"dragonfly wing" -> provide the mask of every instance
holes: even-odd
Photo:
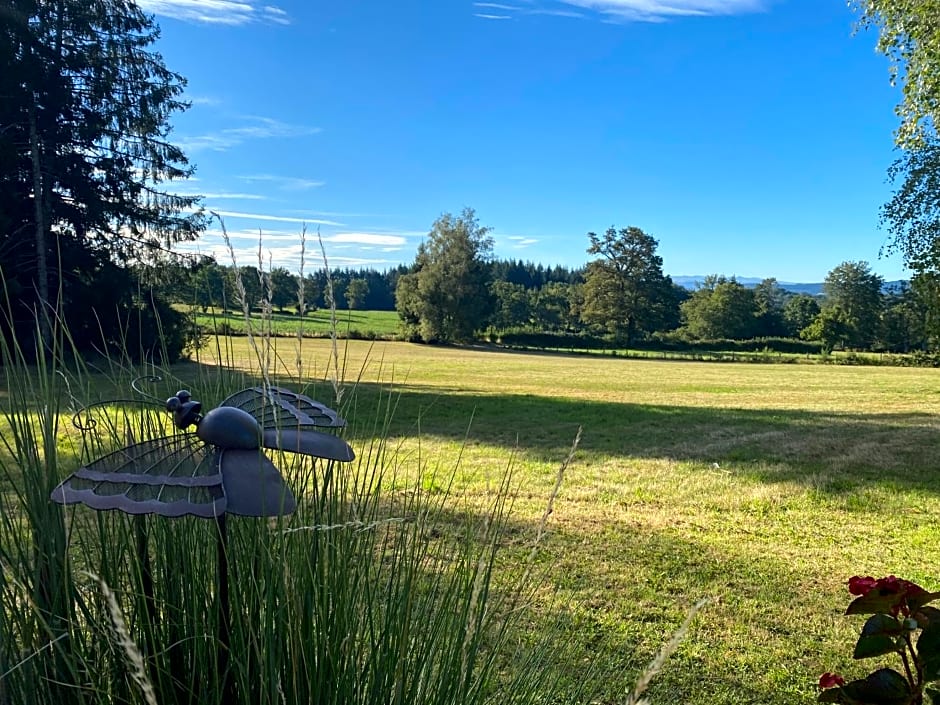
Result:
[[[340,417],[336,411],[309,397],[284,388],[272,387],[269,391],[271,395],[275,396],[282,404],[293,408],[298,416],[305,416],[313,420],[314,425],[331,428],[338,428],[345,427],[346,423],[344,419]]]
[[[236,393],[224,400],[220,406],[233,406],[251,414],[263,428],[317,427],[330,428],[342,428],[347,423],[335,411],[308,397],[280,387],[253,387]]]
[[[355,457],[353,450],[342,438],[307,428],[273,428],[264,430],[262,436],[262,445],[266,448],[277,449],[344,462],[352,461]]]
[[[267,448],[280,449],[348,463],[356,457],[351,447],[343,440],[318,430],[341,428],[347,423],[333,410],[307,396],[279,387],[258,387],[242,390],[223,401],[222,406],[234,406],[251,414],[263,428],[263,446]]]
[[[61,504],[83,504],[97,510],[118,510],[131,514],[156,514],[169,517],[194,516],[212,519],[227,510],[219,464],[207,447],[192,434],[163,437],[131,445],[109,454],[79,469],[56,487],[51,494],[51,500]]]
[[[270,460],[260,450],[217,449],[228,513],[256,517],[280,516],[293,513],[296,508],[296,501],[280,473]]]

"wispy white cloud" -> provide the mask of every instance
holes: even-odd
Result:
[[[280,188],[287,190],[306,190],[319,187],[326,185],[324,181],[303,178],[265,174],[255,174],[251,175],[238,176],[239,179],[249,183],[262,182],[269,182],[274,184]]]
[[[271,118],[256,116],[246,116],[249,123],[238,127],[224,128],[212,133],[188,137],[182,136],[178,141],[179,146],[186,152],[194,152],[203,150],[224,151],[252,139],[287,138],[307,136],[319,133],[322,129],[317,127],[290,124]]]
[[[394,235],[374,233],[350,232],[343,232],[324,237],[323,240],[335,243],[344,243],[392,247],[399,247],[405,245],[407,242],[406,238],[400,235]]]
[[[428,236],[428,230],[408,230],[392,228],[374,227],[363,228],[360,232],[364,232],[376,236],[389,236],[397,238],[420,240]]]
[[[527,11],[527,14],[534,15],[541,15],[570,18],[581,18],[585,17],[585,13],[567,9],[539,8],[535,8]]]
[[[474,7],[496,10],[515,11],[521,9],[516,6],[497,3],[483,2],[473,2]]]
[[[215,134],[206,134],[188,137],[182,136],[177,141],[178,146],[185,152],[195,152],[203,150],[224,151],[242,142],[244,140],[237,140],[220,133]]]
[[[300,216],[323,217],[352,218],[363,218],[361,217],[377,218],[388,217],[384,215],[372,213],[362,213],[348,212],[332,211],[309,209],[286,209],[285,212]]]
[[[509,20],[513,17],[506,15],[494,15],[490,14],[474,13],[475,17],[488,20]]]
[[[266,200],[267,197],[259,194],[249,193],[227,192],[213,192],[203,193],[198,191],[188,190],[178,190],[174,192],[181,196],[200,196],[206,200]]]
[[[225,133],[248,138],[290,137],[311,135],[319,133],[323,130],[318,127],[288,124],[276,119],[263,116],[248,115],[243,118],[255,123],[239,127],[226,129]]]
[[[538,243],[539,239],[522,236],[505,236],[505,239],[509,240],[513,249],[521,249]]]
[[[727,15],[746,13],[762,10],[766,4],[766,0],[560,0],[565,4],[599,12],[613,18],[629,21],[657,21],[673,17]]]
[[[322,241],[338,244],[398,247],[406,245],[409,238],[417,237],[413,231],[390,231],[383,232],[361,232],[343,231],[321,235]],[[260,238],[263,242],[274,241],[300,241],[300,230],[241,227],[227,227],[224,232],[220,227],[207,228],[203,233],[203,237],[223,237],[226,233],[231,240],[253,240],[256,244]],[[278,218],[225,211],[213,211],[224,218],[246,217],[271,220],[275,222],[285,221],[294,222],[287,218]],[[308,242],[312,235],[308,232],[307,236]],[[305,222],[311,222],[308,218]],[[315,234],[311,237],[316,238]]]
[[[301,242],[300,227],[291,227],[294,223],[322,226],[323,232],[320,236],[330,267],[371,268],[385,268],[395,266],[411,257],[406,255],[427,232],[384,226],[358,230],[346,229],[333,221],[316,218],[304,218],[224,210],[214,211],[225,220],[225,232],[216,220],[197,240],[174,245],[175,251],[187,255],[211,256],[224,265],[231,264],[233,251],[238,265],[259,266],[259,252],[263,267],[285,267],[294,273],[299,272],[302,258],[305,271],[310,272],[323,265],[316,233],[307,232],[305,249]]]
[[[216,238],[223,238],[227,234],[230,240],[234,241],[241,240],[248,240],[254,242],[256,247],[259,239],[263,242],[274,241],[294,241],[299,242],[300,236],[298,231],[277,230],[273,230],[261,228],[251,228],[237,229],[226,227],[225,232],[220,228],[209,228],[202,233],[202,237],[207,239]]]
[[[184,98],[194,106],[217,106],[221,104],[220,100],[213,97],[197,95],[185,95]]]
[[[287,12],[278,7],[269,5],[264,5],[261,9],[263,17],[267,20],[276,23],[286,25],[291,23]]]
[[[209,255],[224,265],[232,264],[232,255],[239,266],[249,265],[258,266],[259,250],[258,232],[252,237],[247,232],[229,233],[229,244],[225,243],[220,231],[207,231],[199,240],[177,244],[173,247],[182,254]],[[299,272],[302,259],[305,271],[309,272],[323,264],[318,251],[312,251],[308,242],[304,253],[298,234],[272,234],[262,231],[261,246],[261,257],[264,267],[284,267],[293,272]],[[372,255],[366,250],[348,251],[349,245],[336,245],[324,239],[330,267],[345,267],[354,268],[369,267],[378,268],[392,266],[398,263],[398,259]],[[271,242],[291,244],[275,244],[271,247]]]
[[[234,218],[266,222],[281,222],[301,224],[326,225],[340,227],[344,227],[343,223],[329,220],[312,218],[301,218],[289,216],[284,216],[241,212],[225,210],[214,210],[213,212],[224,218]]]
[[[548,15],[564,17],[584,17],[587,12],[612,22],[660,22],[679,17],[730,15],[763,11],[772,0],[538,0],[526,2],[525,6],[501,6],[507,12],[514,10],[519,15]],[[495,9],[498,3],[474,3],[474,7],[489,6]]]
[[[232,25],[242,25],[252,23],[290,24],[290,20],[286,11],[274,5],[265,5],[249,0],[138,0],[139,6],[146,12],[183,21],[209,24]]]

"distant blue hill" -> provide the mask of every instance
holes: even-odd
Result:
[[[804,293],[816,296],[821,295],[823,291],[823,283],[798,283],[781,281],[777,284],[785,290],[795,293]],[[683,276],[672,276],[673,283],[693,291],[705,281],[706,275],[685,275]],[[737,282],[747,287],[752,287],[761,282],[763,278],[749,277],[735,277]],[[897,288],[908,283],[904,280],[896,280],[889,282],[885,282],[883,289],[887,291]]]

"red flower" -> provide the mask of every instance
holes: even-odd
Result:
[[[845,685],[845,681],[843,677],[834,673],[826,672],[820,676],[819,683],[819,688],[824,689]]]
[[[879,597],[894,597],[889,608],[889,612],[896,617],[899,613],[910,614],[910,607],[908,603],[908,598],[916,597],[927,593],[924,589],[915,583],[890,575],[876,580],[870,576],[854,576],[848,580],[848,589],[851,594],[864,597],[876,589]]]
[[[893,575],[890,575],[878,580],[876,586],[880,590],[882,595],[900,593],[904,591],[907,581],[902,580]]]
[[[866,595],[878,585],[880,581],[875,580],[872,576],[852,576],[848,582],[848,587],[850,594],[860,596]]]

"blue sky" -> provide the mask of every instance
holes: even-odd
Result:
[[[471,206],[496,238],[496,256],[578,267],[588,260],[586,232],[636,225],[658,239],[666,273],[774,276],[783,281],[818,281],[843,260],[866,260],[888,280],[906,276],[898,257],[878,259],[886,235],[878,226],[878,208],[891,194],[885,171],[895,157],[892,141],[899,90],[889,85],[887,60],[874,52],[874,33],[853,34],[854,16],[843,0],[351,0],[138,0],[163,28],[157,47],[169,67],[187,77],[192,109],[174,119],[174,136],[197,166],[196,179],[178,190],[204,194],[206,204],[223,215],[240,263],[257,263],[260,229],[262,260],[298,269],[301,225],[308,224],[308,268],[322,264],[314,232],[319,227],[330,266],[384,268],[413,261],[415,249],[438,215]],[[215,228],[191,246],[227,261]]]

